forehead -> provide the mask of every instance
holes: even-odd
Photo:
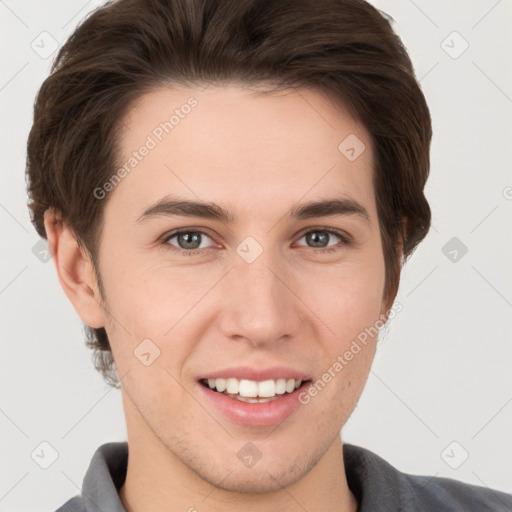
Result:
[[[373,184],[373,153],[370,135],[364,126],[355,120],[341,102],[334,102],[320,91],[305,89],[262,95],[256,89],[232,85],[223,87],[211,85],[205,88],[160,88],[141,96],[124,117],[116,170],[124,167],[123,177],[116,186],[111,201],[114,205],[120,201],[132,207],[134,216],[150,203],[167,194],[216,202],[239,211],[246,205],[254,210],[254,205],[260,205],[259,216],[281,204],[293,205],[302,198],[312,200],[316,197],[349,197],[365,204],[371,214],[374,209]]]

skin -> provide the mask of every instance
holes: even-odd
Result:
[[[197,377],[210,371],[243,364],[256,367],[283,365],[303,371],[317,379],[347,350],[357,335],[388,312],[395,297],[383,297],[385,271],[372,178],[373,152],[370,134],[343,107],[315,90],[286,91],[262,97],[247,87],[232,85],[203,88],[161,88],[142,96],[125,117],[119,161],[124,163],[162,121],[193,96],[199,103],[110,193],[106,201],[98,264],[105,292],[103,306],[91,260],[76,244],[71,228],[55,212],[47,211],[45,223],[49,239],[55,246],[54,260],[62,287],[86,325],[106,328],[121,382],[130,454],[126,481],[119,494],[128,512],[185,510],[216,511],[302,510],[355,511],[358,505],[348,486],[344,469],[340,431],[354,409],[369,374],[377,339],[373,338],[309,404],[302,405],[280,424],[269,427],[240,425],[228,419],[199,394]],[[168,194],[191,200],[212,201],[238,216],[236,222],[228,225],[218,220],[164,215],[136,222],[146,208]],[[368,211],[368,221],[357,215],[328,216],[306,220],[288,219],[285,215],[296,203],[341,197],[354,199]],[[191,250],[183,238],[163,239],[180,227],[202,232],[201,253],[183,255],[171,249]],[[356,134],[367,148],[355,161],[349,161],[337,147],[350,134]],[[160,349],[160,356],[147,367],[132,352],[147,337]],[[247,236],[252,236],[264,251],[249,264],[235,250]],[[249,441],[256,445],[263,456],[253,468],[243,466],[236,454]],[[337,229],[353,237],[348,245],[333,235],[317,246],[304,235]],[[329,254],[315,252],[326,245],[339,249]]]

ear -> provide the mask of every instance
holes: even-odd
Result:
[[[79,245],[70,226],[57,211],[50,209],[44,213],[44,223],[51,255],[55,264],[60,284],[80,317],[85,324],[94,328],[105,327],[105,316],[101,304],[101,298],[92,262],[89,255]]]

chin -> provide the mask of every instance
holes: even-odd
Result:
[[[293,484],[302,478],[308,472],[307,468],[301,469],[296,467],[283,470],[276,470],[275,466],[269,471],[266,467],[243,469],[236,468],[225,472],[227,476],[223,478],[218,475],[200,474],[200,477],[212,485],[219,489],[231,492],[249,494],[265,494],[278,491]]]

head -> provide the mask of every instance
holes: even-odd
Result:
[[[207,1],[161,0],[117,0],[86,18],[63,46],[37,96],[27,151],[28,190],[34,226],[42,237],[55,237],[55,260],[61,284],[83,320],[97,367],[110,385],[122,385],[132,424],[144,425],[177,456],[212,483],[226,475],[249,432],[230,424],[226,431],[193,400],[198,378],[217,368],[240,365],[259,367],[284,365],[299,369],[316,381],[361,332],[388,315],[398,289],[402,265],[426,235],[430,225],[430,210],[423,191],[429,173],[430,115],[409,58],[388,17],[363,0]],[[250,430],[283,480],[297,478],[322,457],[356,405],[372,363],[377,335],[317,397],[273,431]],[[143,339],[155,358],[147,367],[135,355]],[[317,421],[300,454],[294,443],[316,417]],[[213,204],[208,219],[186,201]],[[341,201],[326,208],[301,206],[328,199]],[[254,489],[265,487],[263,465],[258,479],[251,473]],[[183,413],[170,423],[165,419],[176,409]],[[188,218],[175,214],[180,209],[196,216]],[[166,198],[182,205],[161,205]]]

